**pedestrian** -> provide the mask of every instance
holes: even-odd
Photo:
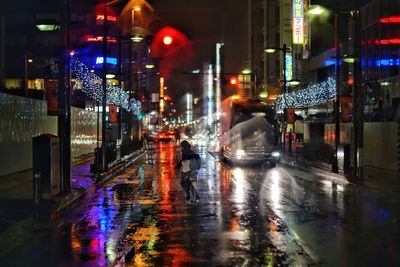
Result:
[[[179,129],[175,129],[175,140],[178,145],[180,142],[180,134]]]
[[[186,194],[186,200],[189,202],[199,202],[200,199],[197,191],[191,182],[197,180],[197,171],[195,165],[199,165],[198,163],[200,160],[200,156],[191,149],[191,144],[185,140],[180,143],[181,147],[182,155],[181,159],[175,167],[180,170],[181,176],[180,184],[184,190]],[[191,164],[191,162],[197,162],[197,164]]]
[[[148,135],[146,131],[145,131],[143,135],[143,146],[145,150],[148,150],[149,148],[148,139]]]

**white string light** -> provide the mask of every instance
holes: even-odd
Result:
[[[73,58],[71,61],[71,69],[75,74],[77,82],[82,85],[82,91],[89,97],[97,101],[102,101],[103,93],[102,83],[102,79],[94,73],[90,71],[88,67],[77,59]],[[130,100],[128,93],[121,88],[117,86],[107,85],[106,92],[107,104],[115,104],[121,107],[127,111],[136,114],[141,114],[141,102],[131,98]]]
[[[329,77],[327,81],[317,84],[311,85],[301,90],[289,93],[284,94],[279,96],[276,105],[277,110],[281,111],[285,108],[304,108],[317,105],[325,102],[335,97],[336,95],[336,82],[334,78]]]

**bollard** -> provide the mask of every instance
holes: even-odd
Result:
[[[39,205],[41,198],[41,175],[39,171],[34,171],[33,176],[33,201],[35,205]]]

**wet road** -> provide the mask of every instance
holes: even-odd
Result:
[[[298,170],[288,169],[281,166],[271,169],[261,167],[255,168],[232,167],[220,161],[200,148],[203,164],[197,185],[201,200],[199,205],[195,206],[186,203],[174,165],[179,156],[174,144],[160,144],[152,162],[148,158],[142,163],[129,169],[102,187],[91,193],[81,206],[75,209],[56,225],[44,226],[37,230],[37,238],[11,254],[0,264],[6,266],[223,266],[271,266],[290,265],[301,266],[314,265],[337,266],[395,266],[400,264],[400,251],[399,194],[389,195],[355,185],[335,182]]]

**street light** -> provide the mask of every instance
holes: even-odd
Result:
[[[311,7],[308,12],[310,13],[308,14],[316,15],[320,15],[326,11],[327,10],[323,7],[319,5],[315,5]]]
[[[54,24],[37,24],[36,27],[41,31],[55,31],[60,29],[60,25]]]
[[[132,16],[132,35],[133,37],[131,38],[133,42],[141,42],[143,39],[144,38],[139,35],[136,35],[135,32],[136,32],[135,29],[135,12],[138,12],[142,9],[139,7],[134,7],[131,12]]]
[[[143,37],[139,35],[136,35],[132,37],[131,36],[131,40],[136,43],[140,43],[143,39]]]
[[[350,55],[344,55],[343,57],[343,61],[347,63],[351,64],[356,62],[356,58],[354,56]]]
[[[248,68],[244,69],[240,72],[245,75],[251,74],[252,71]]]
[[[259,94],[259,97],[262,98],[267,98],[268,96],[269,95],[265,92],[263,92]]]
[[[283,54],[283,90],[284,92],[282,93],[287,93],[287,88],[286,71],[286,59],[287,47],[284,43],[282,48],[270,47],[265,48],[264,51],[267,53],[276,53],[274,52],[281,51]]]
[[[267,53],[275,53],[276,51],[276,49],[274,48],[266,48],[265,51]]]
[[[296,86],[300,85],[300,80],[298,79],[293,79],[289,81],[288,82],[290,86]]]
[[[147,63],[146,65],[145,63],[145,68],[148,69],[152,69],[156,66],[155,65],[151,63]]]

